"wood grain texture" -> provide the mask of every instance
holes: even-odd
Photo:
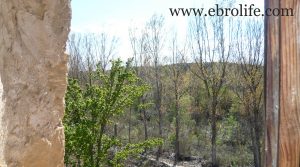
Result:
[[[280,113],[279,144],[279,163],[278,161],[280,167],[300,167],[300,0],[281,0],[280,4],[281,8],[293,8],[295,13],[293,17],[281,17],[280,26],[281,27],[280,42],[281,47],[280,54]]]
[[[283,167],[300,167],[300,0],[266,0],[265,4],[267,8],[292,8],[294,12],[294,16],[289,16],[276,17],[274,16],[266,17],[265,23],[266,27],[266,40],[265,44],[266,50],[266,89],[266,122],[265,145],[265,162],[264,166],[270,166],[274,167],[278,166]]]
[[[279,17],[272,16],[268,17],[265,17],[265,68],[265,98],[266,96],[265,103],[265,109],[266,113],[265,118],[265,122],[266,126],[265,131],[265,158],[264,162],[266,167],[276,167],[277,165],[278,153],[278,149],[277,144],[278,146],[279,114],[279,66],[280,62],[279,58],[280,48],[280,26]],[[265,8],[279,8],[280,4],[279,5],[279,0],[265,0]]]

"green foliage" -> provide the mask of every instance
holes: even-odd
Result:
[[[161,140],[155,139],[136,144],[128,144],[125,146],[116,138],[105,134],[105,129],[112,121],[115,116],[118,116],[123,113],[125,109],[131,106],[135,100],[142,96],[149,88],[149,86],[141,83],[140,79],[134,74],[129,61],[126,66],[122,66],[122,62],[120,60],[112,62],[112,69],[108,72],[104,72],[99,67],[93,75],[95,82],[90,85],[86,85],[85,89],[80,88],[80,87],[76,80],[70,79],[65,99],[66,101],[66,111],[64,119],[66,145],[65,162],[67,166],[74,166],[81,165],[86,167],[103,166],[122,166],[121,162],[122,162],[129,156],[134,154],[136,155],[142,152],[146,148],[161,144]]]
[[[120,61],[118,62],[113,62],[111,70],[104,72],[102,70],[92,71],[93,83],[85,86],[79,86],[76,80],[70,79],[66,99],[66,115],[64,119],[66,139],[66,157],[65,155],[66,166],[98,166],[116,166],[121,167],[125,164],[129,166],[136,163],[141,164],[144,159],[139,156],[144,154],[145,150],[152,155],[154,150],[148,149],[163,143],[161,139],[152,139],[144,141],[144,120],[147,126],[148,138],[158,136],[157,120],[158,116],[155,110],[155,93],[144,82],[148,80],[150,84],[151,76],[143,75],[143,80],[137,78],[129,63],[123,67]],[[246,110],[244,104],[252,104],[251,99],[257,96],[251,96],[247,97],[245,103],[240,98],[242,84],[226,82],[225,86],[221,87],[217,107],[217,124],[218,130],[216,142],[217,144],[218,160],[221,166],[253,166],[252,144],[250,135],[251,130],[248,117],[252,110]],[[204,83],[200,82],[197,78],[183,80],[179,101],[179,147],[181,156],[199,156],[206,160],[210,160],[211,150],[211,140],[210,109],[211,101],[207,94]],[[164,143],[162,147],[163,153],[162,158],[166,158],[174,152],[175,136],[175,103],[172,83],[167,73],[163,73],[162,81],[164,85],[162,97],[163,129],[163,139]],[[117,133],[117,137],[114,136],[114,124],[118,123]],[[151,73],[151,67],[142,69]],[[188,78],[189,72],[185,72],[183,78]],[[131,143],[127,143],[129,136],[129,126]],[[146,111],[146,122],[144,119],[143,112]],[[129,115],[129,106],[132,109]],[[231,71],[231,73],[237,73],[237,71]],[[161,68],[168,68],[165,65]],[[238,95],[235,91],[239,91]],[[101,130],[103,126],[104,131]]]
[[[221,123],[220,124],[221,127],[219,131],[219,136],[220,136],[217,141],[217,142],[220,146],[221,142],[234,142],[236,137],[236,131],[238,127],[238,123],[235,117],[232,114],[225,118],[225,120]]]

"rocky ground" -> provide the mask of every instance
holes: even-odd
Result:
[[[127,165],[127,167],[174,167],[174,160],[173,156],[167,157],[162,157],[158,160],[160,161],[156,161],[156,157],[152,155],[147,155],[149,156],[145,156],[139,160],[132,162]],[[176,166],[177,167],[209,167],[209,162],[199,157],[195,157],[191,156],[192,157],[187,157],[186,160],[179,161]]]

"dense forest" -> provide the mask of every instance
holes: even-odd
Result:
[[[129,30],[129,39],[132,49],[132,58],[125,62],[118,59],[122,53],[117,54],[118,42],[116,37],[106,33],[96,34],[71,34],[68,41],[69,63],[69,82],[66,97],[66,111],[64,119],[66,142],[65,166],[169,166],[173,165],[190,166],[261,166],[262,161],[263,135],[263,61],[264,55],[263,40],[263,20],[256,18],[245,19],[229,17],[197,17],[190,20],[186,40],[178,40],[177,32],[166,30],[163,16],[154,15],[143,27],[134,27]]]

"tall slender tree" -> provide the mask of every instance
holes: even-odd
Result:
[[[153,69],[154,69],[154,96],[155,108],[158,113],[158,123],[159,137],[163,139],[162,122],[163,122],[162,115],[162,110],[161,106],[162,102],[162,94],[163,86],[161,78],[161,60],[162,56],[161,52],[164,45],[163,46],[164,40],[164,33],[163,28],[164,24],[164,20],[163,16],[153,15],[149,22],[147,24],[147,32],[146,36],[147,46],[147,51],[150,56],[151,56]],[[162,147],[160,145],[157,152],[156,160],[157,159],[158,160],[161,155],[162,151]]]
[[[218,130],[217,127],[217,122],[219,98],[221,94],[222,87],[225,86],[228,63],[229,58],[232,53],[232,37],[231,30],[232,26],[230,18],[220,17],[214,17],[208,20],[204,17],[195,17],[190,25],[191,43],[191,48],[192,54],[194,61],[196,67],[190,69],[194,75],[200,79],[204,84],[206,91],[206,95],[209,100],[209,116],[211,128],[211,154],[212,164],[214,167],[218,166],[216,154],[216,139]]]
[[[183,96],[187,89],[184,88],[184,74],[185,70],[184,70],[186,65],[184,62],[186,53],[186,49],[184,45],[182,49],[178,44],[177,37],[176,33],[172,40],[170,61],[168,67],[168,76],[170,76],[172,86],[173,98],[175,105],[174,109],[175,111],[175,156],[174,165],[176,165],[180,157],[180,138],[179,140],[180,132],[180,100],[182,96]]]
[[[233,90],[239,99],[244,109],[244,113],[245,113],[247,117],[247,121],[250,128],[250,133],[252,144],[253,150],[252,148],[254,163],[255,167],[258,167],[262,165],[261,160],[261,143],[262,139],[263,113],[263,59],[264,55],[263,48],[263,19],[250,19],[252,20],[240,21],[237,25],[238,31],[236,31],[235,58],[236,62],[238,65],[234,71],[236,71],[234,78],[235,84],[240,86]]]
[[[136,29],[130,29],[129,32],[130,41],[133,53],[133,61],[137,75],[145,81],[147,82],[147,79],[146,66],[149,65],[149,61],[150,59],[148,54],[147,53],[146,34],[144,29],[143,28],[139,34]],[[147,101],[146,103],[147,94],[145,94],[139,98],[137,102],[137,106],[135,108],[140,111],[139,112],[141,116],[143,122],[144,128],[144,139],[146,140],[148,139],[148,135],[147,110],[146,111]],[[130,132],[130,124],[129,126],[129,134]],[[131,118],[131,114],[130,113],[129,117]]]

